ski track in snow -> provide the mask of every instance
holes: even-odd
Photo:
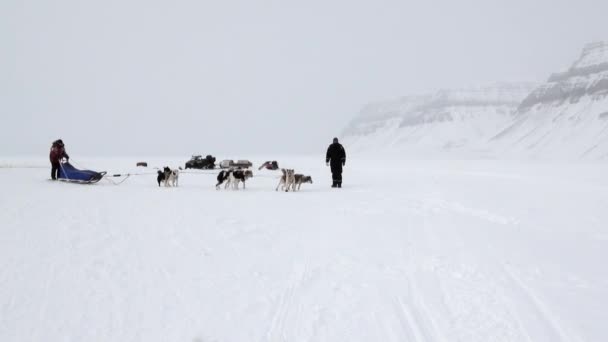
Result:
[[[564,324],[551,312],[547,306],[532,289],[525,284],[520,277],[515,275],[508,265],[504,265],[505,272],[516,286],[511,287],[515,292],[520,291],[519,297],[523,299],[522,302],[528,305],[526,312],[529,315],[535,316],[539,323],[537,327],[542,330],[542,334],[534,339],[550,337],[552,341],[566,341],[581,342],[582,340],[579,336],[575,336],[565,331]]]
[[[42,181],[48,170],[4,168],[0,174],[13,180],[0,196],[0,341],[64,340],[69,341],[186,341],[207,342],[250,341],[287,342],[310,341],[388,341],[439,342],[458,341],[603,342],[608,336],[602,317],[608,301],[608,274],[601,265],[608,255],[607,168],[600,164],[573,166],[506,164],[497,161],[458,163],[452,161],[400,162],[386,170],[373,161],[352,159],[345,171],[345,189],[330,190],[328,170],[311,158],[286,161],[316,179],[299,193],[274,192],[276,180],[270,171],[253,178],[245,191],[215,191],[213,176],[184,174],[177,189],[156,187],[154,177],[135,177],[120,186],[103,185],[85,186]],[[399,181],[390,178],[400,168]]]
[[[287,287],[280,297],[277,307],[269,328],[265,341],[276,341],[280,342],[289,341],[285,321],[287,317],[293,315],[293,310],[297,309],[297,303],[294,303],[297,292],[302,283],[305,279],[306,273],[306,265],[304,265],[301,270],[296,267],[293,272]],[[298,322],[296,319],[293,326],[298,327]]]

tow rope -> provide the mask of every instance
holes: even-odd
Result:
[[[127,173],[105,174],[103,175],[103,179],[107,180],[110,184],[115,185],[121,185],[132,176],[136,176],[157,175],[157,172],[141,172],[139,173]],[[195,171],[179,170],[180,174],[209,175],[216,176],[218,172],[225,169],[205,169],[207,170]],[[277,179],[282,177],[279,175],[254,175],[254,178],[270,178]],[[111,178],[122,178],[123,179],[116,181]],[[158,170],[162,170],[161,168],[155,167],[154,169]],[[75,166],[77,164],[73,163]]]

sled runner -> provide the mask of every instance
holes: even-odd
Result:
[[[58,180],[63,181],[76,183],[87,184],[91,184],[99,182],[107,172],[99,172],[88,170],[81,170],[77,169],[68,162],[63,162],[65,163],[60,164]]]

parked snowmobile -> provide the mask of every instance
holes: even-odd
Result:
[[[185,169],[213,169],[215,168],[215,164],[216,158],[210,155],[208,155],[204,158],[203,159],[201,155],[193,155],[191,159],[185,164]]]

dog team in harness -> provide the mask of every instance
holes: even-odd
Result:
[[[88,170],[80,170],[76,168],[69,163],[69,156],[66,151],[64,143],[61,138],[53,142],[50,150],[49,157],[51,165],[51,179],[71,182],[88,184],[95,183],[102,179],[107,173]],[[339,142],[338,138],[333,138],[333,142],[329,146],[326,153],[326,163],[330,168],[332,176],[332,188],[342,188],[342,174],[346,159],[346,152],[343,146]],[[243,169],[239,167],[220,171],[217,177],[216,189],[219,189],[223,183],[227,189],[231,184],[234,189],[239,189],[239,183],[243,183],[243,190],[245,186],[246,179],[253,177],[252,170]],[[281,188],[286,191],[298,191],[303,183],[308,183],[312,184],[312,177],[300,174],[296,174],[293,169],[281,169],[282,175],[276,189]],[[157,171],[157,182],[160,187],[163,183],[166,187],[178,185],[179,171],[170,169],[166,167],[161,171]],[[278,161],[266,161],[257,170],[279,170]]]

